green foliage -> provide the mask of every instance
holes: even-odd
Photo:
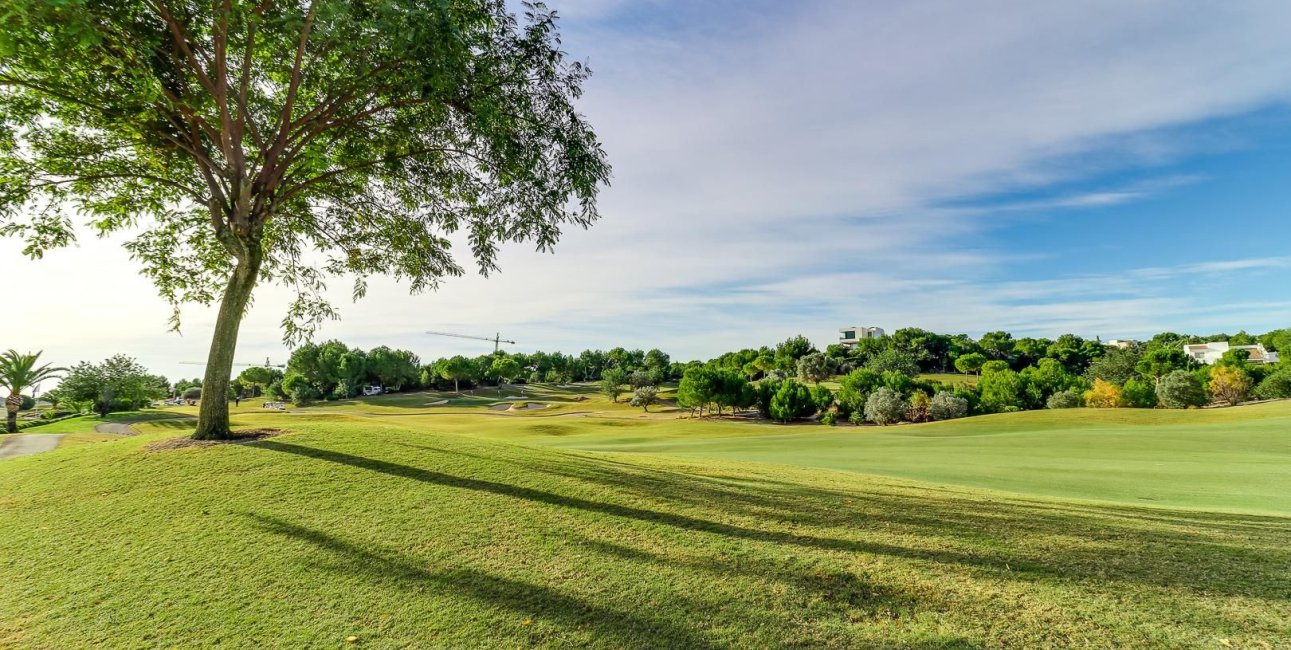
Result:
[[[916,360],[910,353],[893,348],[887,348],[878,353],[867,362],[865,368],[879,373],[896,372],[912,377],[919,373],[919,366]]]
[[[816,352],[805,355],[798,359],[796,367],[797,376],[804,381],[817,384],[833,376],[835,369],[835,364],[831,358],[822,353]]]
[[[1150,380],[1136,379],[1130,379],[1123,385],[1123,398],[1125,405],[1131,408],[1155,408],[1159,402],[1154,383]]]
[[[806,385],[793,379],[787,379],[780,383],[770,401],[769,408],[770,419],[779,422],[784,423],[808,417],[815,414],[818,408],[811,391]]]
[[[817,411],[822,412],[828,411],[833,406],[835,399],[833,392],[828,388],[822,385],[817,385],[811,388],[811,396]]]
[[[99,364],[81,362],[69,370],[59,386],[60,393],[73,402],[90,402],[96,412],[103,416],[114,411],[132,410],[148,405],[151,401],[165,397],[169,391],[169,384],[165,379],[151,374],[133,358],[122,355],[116,355]]]
[[[1113,348],[1108,350],[1107,354],[1092,361],[1085,375],[1091,383],[1094,379],[1100,379],[1118,385],[1123,386],[1127,381],[1140,375],[1138,365],[1144,356],[1140,351],[1134,348]]]
[[[997,372],[1009,370],[1011,367],[1008,362],[1000,360],[993,360],[984,363],[979,371],[984,375]]]
[[[1080,376],[1070,373],[1065,365],[1055,359],[1045,358],[1038,361],[1035,366],[1029,366],[1020,373],[1026,385],[1027,403],[1018,405],[1033,408],[1038,408],[1045,404],[1047,399],[1055,393],[1066,390],[1083,388],[1085,384]]]
[[[1187,355],[1181,347],[1162,347],[1164,348],[1149,349],[1136,365],[1136,370],[1144,377],[1158,381],[1166,375],[1177,370],[1187,370],[1196,366],[1196,362]]]
[[[863,368],[852,371],[841,380],[841,386],[836,396],[840,412],[845,416],[855,413],[863,413],[865,402],[873,391],[883,385],[884,381],[883,376],[879,373],[867,368]]]
[[[280,388],[296,406],[306,406],[322,396],[306,376],[298,372],[289,370],[285,375],[281,383]]]
[[[981,372],[983,365],[987,362],[988,358],[983,354],[979,353],[969,353],[957,358],[954,363],[956,370],[965,374],[975,374]]]
[[[822,414],[819,420],[820,424],[827,426],[836,426],[838,414],[833,411],[827,411]]]
[[[798,360],[810,354],[818,352],[806,337],[801,335],[797,335],[782,342],[776,346],[774,354],[775,366],[788,374],[796,373]]]
[[[1051,409],[1065,409],[1078,408],[1084,406],[1082,392],[1075,389],[1067,389],[1053,394],[1046,400],[1046,408]]]
[[[222,394],[230,378],[238,324],[259,280],[277,281],[296,293],[283,322],[284,341],[297,344],[338,313],[325,297],[330,278],[354,277],[354,297],[363,296],[371,275],[391,274],[421,293],[466,270],[452,255],[453,232],[468,244],[470,259],[483,274],[495,271],[500,243],[528,241],[548,251],[567,227],[586,227],[599,218],[594,201],[611,173],[595,134],[573,105],[589,72],[583,64],[567,60],[552,12],[540,4],[528,8],[522,25],[503,0],[374,4],[336,0],[296,3],[168,3],[11,1],[4,5],[0,105],[0,235],[21,238],[31,258],[76,240],[69,216],[85,217],[98,235],[127,232],[134,236],[125,246],[173,309],[175,328],[181,303],[220,303],[205,383]],[[203,406],[197,437],[228,437],[227,405]],[[362,379],[347,378],[326,393],[349,395]]]
[[[197,386],[193,386],[185,389],[180,395],[181,398],[187,400],[197,400],[201,399],[202,393],[202,389]]]
[[[626,372],[618,368],[610,368],[602,371],[601,392],[611,399],[612,402],[617,402],[617,397],[625,391],[624,386],[628,382],[628,377]]]
[[[518,362],[509,355],[501,354],[495,356],[489,368],[489,374],[501,383],[507,383],[517,378],[521,375],[522,369]],[[620,376],[620,384],[626,383],[626,377]]]
[[[1026,403],[1027,397],[1026,390],[1027,384],[1025,378],[1015,371],[1007,369],[984,373],[978,385],[981,392],[981,409],[988,413],[1002,412],[1009,407],[1022,408]]]
[[[636,407],[641,407],[644,411],[648,412],[649,407],[659,403],[658,390],[655,386],[643,386],[635,388],[629,405]]]
[[[938,421],[961,418],[967,416],[969,412],[969,400],[945,391],[939,391],[931,399],[929,405],[929,415],[933,420]]]
[[[1015,349],[1015,341],[1010,333],[1002,331],[986,332],[978,341],[978,345],[985,356],[990,359],[1008,362],[1012,359]]]
[[[1291,366],[1272,373],[1265,377],[1255,389],[1254,394],[1258,399],[1272,399],[1291,398]],[[1290,347],[1287,354],[1291,354]]]
[[[1063,364],[1072,374],[1081,374],[1085,372],[1094,360],[1106,354],[1106,348],[1097,341],[1086,340],[1074,334],[1063,334],[1046,348],[1045,356],[1056,360]]]
[[[0,387],[8,390],[9,394],[6,398],[7,430],[11,434],[17,431],[16,419],[18,411],[22,409],[22,400],[21,391],[42,381],[54,378],[65,369],[52,367],[47,364],[37,365],[41,352],[22,354],[11,349],[0,355]]]
[[[874,391],[866,401],[864,408],[865,419],[880,425],[898,424],[906,414],[907,405],[900,394],[886,387],[881,387]]]
[[[1176,370],[1170,372],[1161,378],[1156,388],[1156,393],[1162,406],[1168,408],[1179,409],[1204,406],[1209,400],[1205,386],[1194,373],[1183,370]]]
[[[908,417],[909,421],[917,423],[930,421],[932,419],[931,414],[931,400],[927,393],[921,390],[916,390],[911,396],[909,404]]]
[[[399,391],[407,387],[414,387],[420,382],[420,360],[417,355],[407,350],[392,349],[386,346],[379,346],[367,352],[366,375],[366,382]]]

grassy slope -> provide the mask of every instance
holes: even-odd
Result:
[[[174,435],[180,422],[140,425],[156,433],[3,462],[0,471],[0,646],[193,646],[288,647],[340,645],[351,634],[367,647],[644,647],[899,646],[952,647],[1065,645],[1215,647],[1222,639],[1240,647],[1291,644],[1291,523],[1288,519],[1012,498],[854,474],[744,463],[544,449],[427,431],[417,417],[241,415],[241,425],[290,425],[299,433],[249,445],[145,452],[148,441]]]
[[[410,419],[437,430],[552,447],[764,462],[853,471],[1048,496],[1291,516],[1291,401],[1203,411],[1091,410],[1042,411],[971,418],[951,422],[891,427],[823,427],[816,425],[782,426],[747,422],[713,421],[677,423],[675,412],[651,416],[589,400],[589,408],[599,408],[600,417],[542,419],[524,423],[503,419],[461,415],[413,415]]]

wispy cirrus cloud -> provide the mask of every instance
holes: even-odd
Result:
[[[1183,10],[1174,1],[1041,3],[1012,0],[861,3],[838,0],[715,2],[548,0],[564,16],[565,48],[597,70],[581,106],[602,136],[615,168],[614,184],[602,197],[605,219],[590,231],[567,233],[553,257],[508,245],[500,276],[452,279],[436,294],[411,298],[394,282],[374,282],[365,302],[347,306],[343,286],[335,293],[345,318],[322,333],[363,344],[399,344],[431,356],[479,348],[422,336],[427,328],[508,333],[530,349],[629,345],[667,348],[681,357],[701,357],[802,332],[827,343],[837,326],[858,322],[972,332],[1003,327],[1031,334],[1143,335],[1154,329],[1245,322],[1254,328],[1291,320],[1286,303],[1286,262],[1254,239],[1248,255],[1202,248],[1182,263],[1146,247],[1141,257],[1092,273],[1034,264],[1035,259],[1068,260],[1084,254],[1057,238],[1042,247],[1017,245],[1006,234],[1017,212],[1058,215],[1147,201],[1207,180],[1208,174],[1165,172],[1118,181],[1116,171],[1160,164],[1203,150],[1233,146],[1228,132],[1194,128],[1291,101],[1291,4],[1258,2],[1200,3]],[[127,350],[171,375],[192,370],[172,364],[201,354],[213,318],[209,309],[189,309],[185,339],[164,334],[165,309],[117,249],[89,240],[75,253],[55,254],[39,265],[19,261],[11,242],[0,243],[0,261],[7,276],[39,277],[54,295],[78,296],[77,302],[40,304],[21,321],[0,322],[0,338],[55,350],[59,363]],[[279,326],[285,293],[265,287],[243,330],[242,355],[250,358],[282,354]],[[86,274],[113,284],[112,294],[86,289]]]

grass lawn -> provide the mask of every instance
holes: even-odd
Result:
[[[1284,403],[1224,410],[1163,414],[1149,423],[1123,412],[1081,411],[1028,421],[1022,414],[927,426],[876,428],[779,427],[728,421],[678,421],[676,412],[648,414],[592,396],[552,415],[402,406],[392,396],[283,414],[240,408],[235,425],[290,429],[290,434],[249,444],[148,451],[148,443],[182,434],[192,423],[168,419],[137,425],[144,435],[0,461],[0,647],[342,647],[352,635],[362,647],[1041,647],[1285,647],[1291,641],[1291,508],[1277,499],[1261,506],[1239,483],[1267,484],[1278,471],[1251,465],[1259,455],[1285,469],[1291,408]],[[1227,463],[1230,504],[1188,505],[1221,497],[1171,493],[1165,509],[1113,493],[1105,503],[1049,496],[1039,473],[1009,493],[982,489],[971,476],[948,485],[897,477],[918,463],[889,467],[903,454],[926,453],[934,467],[956,455],[986,476],[1024,449],[1055,443],[1054,459],[1071,453],[1081,421],[1096,451],[1112,445],[1111,436],[1140,437],[1170,463]],[[829,446],[857,467],[823,468]],[[1110,479],[1079,469],[1093,485]]]
[[[960,373],[924,373],[917,377],[922,380],[939,382],[950,386],[969,385],[974,385],[980,380],[980,376],[971,375],[967,375]]]

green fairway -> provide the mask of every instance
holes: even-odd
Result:
[[[1189,412],[1070,411],[1014,414],[922,426],[843,428],[681,420],[673,408],[650,414],[576,390],[546,390],[555,411],[489,411],[495,400],[427,407],[427,394],[386,397],[277,413],[246,402],[234,413],[237,426],[286,429],[291,433],[255,443],[149,451],[147,445],[183,434],[191,420],[154,420],[135,425],[144,434],[0,462],[0,647],[341,647],[351,635],[364,647],[1037,647],[1280,647],[1291,643],[1291,510],[1275,489],[1285,480],[1288,404]],[[1134,493],[1150,488],[1163,498],[1135,503]],[[1053,498],[1057,494],[1122,501],[1109,503]],[[1166,468],[1146,476],[1155,455]]]
[[[678,421],[676,410],[650,415],[596,398],[581,403],[575,417],[552,417],[523,422],[464,413],[427,414],[424,410],[403,414],[418,426],[434,430],[551,447],[760,462],[843,470],[1010,491],[1023,494],[1226,511],[1291,515],[1291,401],[1201,411],[1079,409],[1002,414],[939,423],[885,427],[826,427],[808,424],[790,426],[727,420]],[[387,411],[367,409],[368,417],[379,417]],[[344,407],[356,416],[365,412]]]

